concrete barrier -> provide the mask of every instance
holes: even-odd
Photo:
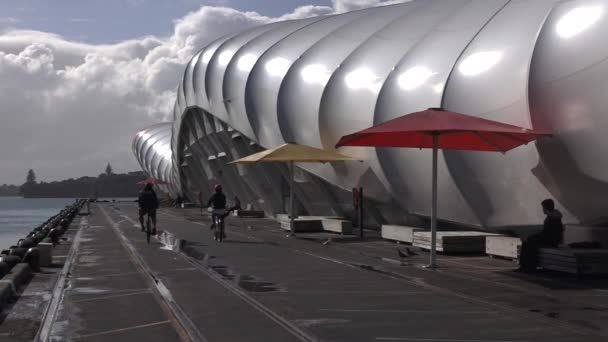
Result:
[[[486,254],[490,256],[496,256],[510,259],[514,260],[518,259],[519,251],[521,247],[522,242],[520,238],[516,237],[500,236],[486,236]]]
[[[30,280],[32,276],[32,272],[28,264],[22,263],[14,266],[13,269],[0,280],[0,310],[4,309],[5,307],[11,300],[14,297],[19,293],[19,289],[23,286]]]
[[[414,237],[414,232],[423,231],[423,228],[418,228],[405,226],[393,225],[381,225],[381,238],[394,241],[404,242],[412,244]]]
[[[341,234],[352,234],[352,224],[349,220],[329,219],[324,219],[320,222],[322,222],[322,226],[324,231],[334,232]]]

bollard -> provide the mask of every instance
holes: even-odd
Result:
[[[34,240],[30,237],[28,238],[19,240],[18,245],[18,247],[23,248],[28,248],[35,247],[36,244]]]
[[[62,233],[59,229],[55,228],[51,229],[48,235],[54,245],[57,245],[59,242],[59,238]]]
[[[28,249],[23,259],[23,262],[28,263],[31,269],[35,272],[39,272],[40,270],[40,253],[38,249],[34,247],[29,249]]]
[[[37,233],[33,235],[32,238],[35,242],[36,244],[40,243],[40,242],[46,235],[47,234]]]
[[[17,256],[22,259],[25,255],[28,249],[26,248],[12,248],[10,249],[10,253],[9,255],[13,256]]]
[[[4,277],[10,271],[9,266],[8,264],[4,262],[0,262],[0,278]]]
[[[39,251],[40,257],[40,266],[45,267],[50,267],[52,264],[52,253],[53,247],[52,243],[50,243],[40,242],[37,247]]]
[[[5,263],[8,265],[10,271],[17,263],[21,262],[21,258],[17,256],[11,255],[7,256],[4,256],[0,257],[0,263],[4,262]]]

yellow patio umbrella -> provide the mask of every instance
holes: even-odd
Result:
[[[344,155],[331,151],[315,148],[310,146],[288,143],[277,147],[256,153],[231,162],[228,164],[237,163],[253,163],[276,162],[289,163],[290,191],[289,215],[290,217],[290,230],[292,236],[294,233],[294,209],[293,205],[294,191],[294,163],[321,163],[341,161],[361,161],[359,159]]]

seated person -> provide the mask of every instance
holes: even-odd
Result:
[[[534,234],[529,237],[522,243],[519,261],[521,271],[530,272],[536,270],[538,262],[539,248],[554,248],[559,246],[562,242],[564,229],[562,221],[562,215],[560,211],[556,209],[553,199],[546,199],[541,202],[541,204],[546,217],[544,221],[543,229],[540,233]]]

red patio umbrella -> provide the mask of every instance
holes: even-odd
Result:
[[[418,148],[433,148],[431,224],[431,245],[430,268],[436,267],[436,231],[437,209],[437,149],[503,152],[551,134],[543,132],[444,110],[440,108],[430,108],[426,110],[402,116],[352,134],[342,137],[335,147],[346,146],[401,147]]]
[[[168,184],[164,181],[160,180],[153,177],[151,177],[147,179],[136,183],[136,184],[140,185],[149,184],[157,185],[158,184]]]

